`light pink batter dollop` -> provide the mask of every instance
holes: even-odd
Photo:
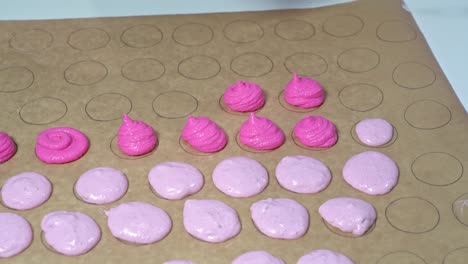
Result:
[[[124,203],[105,212],[108,218],[107,224],[113,236],[121,240],[136,244],[150,244],[162,240],[171,230],[172,226],[172,222],[168,214],[163,210],[146,202],[127,202],[129,203]]]
[[[237,213],[234,209],[222,202],[215,200],[186,200],[183,211],[183,223],[187,232],[196,238],[211,243],[223,242],[232,238],[240,232],[241,228],[241,224]]]
[[[396,164],[391,158],[379,152],[373,151],[366,151],[351,157],[344,165],[342,173],[346,182],[356,189],[365,193],[372,195],[379,195],[388,193],[394,188],[397,183],[399,174],[398,166]]]
[[[318,160],[310,157],[297,155],[299,156],[286,156],[279,162],[276,168],[276,177],[280,185],[287,190],[298,193],[316,193],[325,189],[331,181],[331,172],[325,164]]]
[[[299,77],[297,73],[293,73],[293,78],[288,83],[285,88],[284,93],[284,98],[287,103],[294,106],[306,109],[315,107],[319,106],[323,103],[325,96],[323,89],[319,82],[311,78],[303,77]]]
[[[323,117],[319,116],[311,116],[309,115],[298,122],[295,126],[293,130],[294,136],[303,144],[310,147],[319,148],[328,148],[336,144],[338,137],[336,128],[333,122]]]
[[[162,263],[165,264],[195,264],[194,262],[187,260],[171,260],[173,261],[169,261]]]
[[[126,176],[121,171],[107,167],[99,167],[87,171],[79,177],[75,185],[75,192],[83,202],[95,204],[105,204],[113,202],[123,197],[127,191],[128,187],[128,182]]]
[[[354,262],[346,256],[337,252],[325,249],[319,249],[308,253],[300,258],[297,263],[298,264],[354,264]]]
[[[212,175],[213,181],[216,187],[222,192],[233,197],[250,197],[258,194],[264,190],[268,183],[268,172],[260,163],[255,160],[245,157],[233,157],[221,161],[215,168]]]
[[[157,194],[166,199],[173,200],[177,200],[182,199],[190,195],[199,192],[204,183],[204,178],[199,170],[190,164],[179,162],[163,162],[152,168],[148,175],[149,182],[152,188]]]
[[[0,132],[0,164],[5,162],[12,158],[16,152],[16,145],[13,140],[8,134],[4,132]]]
[[[217,152],[221,150],[226,146],[227,142],[227,137],[223,129],[218,126],[215,122],[206,117],[194,117],[191,115],[189,115],[187,122],[183,128],[182,133],[182,138],[195,149],[201,152],[210,153]]]
[[[225,104],[231,109],[235,111],[242,112],[248,112],[255,111],[261,108],[265,104],[265,100],[263,92],[261,88],[257,83],[250,82],[239,81],[229,87],[225,92],[223,98]]]
[[[250,251],[239,256],[235,259],[233,260],[231,264],[284,264],[284,261],[272,255],[268,252],[264,251]]]
[[[275,199],[270,198],[253,203],[250,209],[251,213],[251,217],[257,228],[265,235],[273,238],[286,239],[296,239],[302,237],[306,232],[309,226],[309,215],[307,209],[299,203],[294,200],[281,198]]]
[[[79,130],[69,127],[58,127],[46,129],[37,136],[37,143],[35,149],[36,154],[39,159],[46,163],[55,164],[61,164],[71,162],[76,160],[83,156],[87,151],[89,147],[89,142],[86,136]]]
[[[0,215],[0,258],[8,258],[16,255],[20,253],[26,249],[31,244],[33,237],[32,229],[28,221],[22,217],[16,214],[6,212],[2,212]]]
[[[258,117],[253,113],[251,113],[249,119],[243,123],[240,129],[239,134],[239,139],[241,143],[247,146],[257,150],[270,150],[275,149],[279,147],[284,143],[285,139],[284,133],[282,131],[278,126],[269,119],[262,117]]]
[[[372,225],[374,225],[376,218],[376,211],[372,205],[360,199],[344,197],[329,199],[319,207],[319,213],[326,222],[344,232],[352,233],[353,235],[360,236],[366,233]]]
[[[93,219],[87,215],[79,212],[55,211],[44,216],[41,223],[41,227],[46,243],[58,252],[65,255],[74,256],[83,254],[89,251],[97,245],[101,237],[101,232],[99,227]]]
[[[145,122],[131,119],[126,113],[123,117],[123,122],[119,129],[118,134],[118,145],[121,150],[126,154],[130,156],[137,156],[146,154],[150,152],[155,148],[158,141],[156,134],[153,128],[147,124]]]
[[[24,172],[10,178],[6,181],[1,190],[1,195],[3,203],[8,207],[17,210],[25,210],[34,208],[39,206],[48,200],[52,192],[52,186],[49,180],[44,176],[38,173],[32,172]]]
[[[389,142],[393,137],[393,127],[388,121],[378,118],[373,119],[366,119],[362,120],[356,125],[355,130],[358,137],[361,142],[369,146],[380,146],[385,144]]]

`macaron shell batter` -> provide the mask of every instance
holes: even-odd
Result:
[[[186,123],[182,130],[182,139],[192,146],[196,150],[205,153],[212,153],[217,152],[221,150],[226,146],[227,142],[227,138],[226,134],[223,129],[218,126],[215,122],[206,117],[194,117],[191,115],[189,115]]]
[[[255,160],[245,157],[231,157],[220,162],[215,168],[212,175],[215,186],[222,192],[233,197],[250,197],[258,194],[264,190],[268,183],[268,172],[260,163]]]
[[[126,154],[130,156],[137,156],[146,154],[150,152],[155,148],[158,141],[156,134],[151,126],[142,121],[136,120],[131,119],[126,113],[123,117],[123,122],[119,129],[118,134],[118,145],[121,150]]]
[[[255,111],[261,108],[265,104],[265,100],[263,92],[259,85],[252,82],[238,81],[229,87],[225,92],[223,96],[224,103],[228,106],[231,110],[239,112],[246,112]]]
[[[149,182],[153,190],[162,197],[169,200],[179,200],[197,192],[203,187],[204,182],[204,178],[199,170],[190,164],[179,162],[163,162],[152,168],[148,175]]]
[[[7,133],[1,132],[0,133],[0,164],[5,162],[12,158],[15,154],[17,149],[15,144],[13,140]]]
[[[316,193],[322,191],[328,186],[332,179],[331,172],[325,164],[318,160],[310,157],[297,155],[299,156],[286,156],[279,162],[276,168],[276,178],[282,187],[290,191],[298,193]]]
[[[389,142],[393,137],[393,126],[387,121],[383,119],[375,118],[377,119],[365,119],[360,121],[355,127],[355,131],[360,141],[365,144],[369,146],[374,146],[374,147],[383,145]]]
[[[329,148],[335,145],[338,139],[338,136],[335,124],[329,120],[323,117],[319,116],[313,116],[309,115],[299,121],[295,126],[293,130],[294,135],[299,141],[301,143],[306,146],[316,148]]]
[[[128,182],[126,176],[121,171],[107,167],[99,167],[87,171],[79,177],[75,185],[75,193],[82,201],[93,204],[104,204],[113,202],[123,197],[127,191],[128,187]]]
[[[293,73],[293,78],[289,81],[284,90],[284,98],[287,103],[291,105],[305,109],[313,108],[319,106],[323,103],[325,96],[323,89],[319,82],[311,78],[305,77],[299,77],[298,73]]]
[[[272,150],[277,148],[281,146],[285,141],[285,137],[283,132],[274,122],[267,118],[263,117],[259,117],[254,114],[256,113],[251,113],[249,119],[243,123],[240,129],[239,134],[239,139],[242,144],[257,150]]]
[[[48,214],[43,217],[41,224],[42,231],[46,242],[50,246],[56,251],[64,255],[74,256],[83,254],[89,251],[97,245],[101,237],[101,232],[99,227],[93,219],[87,215],[79,212],[57,211]]]
[[[113,236],[121,240],[136,244],[149,244],[154,243],[164,238],[171,230],[172,226],[172,222],[168,214],[163,210],[146,202],[127,202],[129,203],[124,203],[105,212],[108,217],[107,224]]]
[[[37,141],[35,149],[36,155],[43,162],[51,164],[61,164],[74,161],[82,157],[87,151],[89,147],[89,142],[87,137],[79,130],[69,127],[57,127],[53,128],[50,128],[43,131],[37,136]]]
[[[48,200],[52,192],[52,186],[49,180],[44,176],[38,173],[32,172],[24,172],[11,177],[6,181],[1,190],[1,196],[3,204],[10,208],[17,210],[25,210],[34,208],[39,206]]]
[[[351,157],[344,165],[342,173],[346,182],[359,191],[372,195],[378,195],[385,194],[391,191],[395,186],[397,184],[399,172],[398,167],[392,159],[382,153],[374,151],[366,151]]]
[[[272,255],[268,252],[264,251],[251,251],[243,254],[239,256],[231,262],[233,263],[231,264],[284,264],[284,261]]]
[[[16,255],[20,253],[26,249],[31,244],[33,237],[32,229],[28,221],[22,217],[16,214],[5,212],[0,213],[0,258],[8,258]]]
[[[223,242],[237,235],[241,229],[240,221],[237,213],[234,209],[222,202],[215,200],[187,200],[185,203],[183,213],[183,223],[187,232],[193,236],[203,241],[214,243]]]
[[[354,262],[346,256],[337,252],[325,249],[319,249],[308,253],[303,256],[298,260],[297,264],[354,264]]]
[[[165,264],[195,264],[194,262],[186,260],[171,260],[173,261],[169,261],[162,263]]]
[[[286,239],[296,239],[303,236],[309,228],[309,215],[306,208],[294,200],[281,198],[277,199],[268,198],[254,203],[250,209],[251,213],[251,217],[257,228],[265,235],[273,238]]]

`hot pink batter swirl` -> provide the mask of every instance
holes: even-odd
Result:
[[[266,118],[261,117],[257,117],[254,113],[251,113],[249,119],[245,122],[243,124],[239,132],[239,139],[241,143],[249,147],[259,150],[269,150],[276,149],[284,143],[285,138],[284,134],[280,128],[274,123],[270,120]]]
[[[119,129],[118,134],[118,145],[121,150],[126,154],[130,156],[137,156],[146,154],[152,151],[156,146],[158,140],[153,128],[147,124],[141,121],[131,119],[126,113],[123,117],[123,122]]]
[[[255,111],[261,108],[265,104],[265,100],[263,92],[259,85],[252,82],[239,81],[229,87],[225,92],[223,98],[225,104],[231,109],[235,111],[242,112],[248,112]]]
[[[310,147],[321,148],[328,148],[336,144],[338,138],[336,128],[334,124],[329,120],[323,117],[319,116],[307,116],[299,121],[295,126],[293,130],[294,136],[303,144]]]
[[[16,146],[14,142],[8,134],[3,132],[0,132],[0,163],[3,163],[7,161],[12,157],[13,157],[16,152]]]
[[[216,152],[222,150],[227,143],[227,137],[223,129],[222,129],[213,121],[206,117],[194,117],[190,114],[187,121],[182,131],[182,138],[188,143],[195,149],[201,152],[210,153]]]
[[[37,143],[35,149],[37,157],[44,162],[54,164],[61,164],[71,162],[76,160],[83,156],[87,151],[89,147],[89,142],[86,136],[79,130],[69,127],[57,127],[55,128],[50,128],[43,131],[37,136]]]
[[[322,104],[324,100],[325,95],[322,87],[319,82],[311,78],[303,77],[299,77],[297,73],[293,73],[293,78],[286,86],[284,92],[284,98],[287,103],[294,106],[306,109],[316,107]]]

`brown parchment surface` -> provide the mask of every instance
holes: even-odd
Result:
[[[0,129],[13,136],[19,151],[10,161],[0,165],[0,185],[16,173],[35,171],[47,176],[53,184],[53,194],[47,203],[32,210],[14,212],[25,217],[34,229],[34,240],[31,246],[18,256],[0,261],[5,263],[160,263],[172,259],[190,259],[197,263],[229,263],[237,256],[249,250],[266,250],[292,264],[304,254],[318,248],[326,248],[342,252],[358,263],[444,263],[466,263],[468,236],[466,205],[455,200],[468,200],[468,181],[462,169],[467,167],[467,119],[466,114],[411,16],[397,0],[365,1],[325,8],[263,12],[35,21],[0,21]],[[238,236],[224,243],[210,244],[192,238],[182,227],[182,210],[184,201],[168,201],[156,196],[149,188],[147,174],[152,167],[163,161],[188,162],[199,168],[205,176],[205,186],[191,199],[219,199],[236,209],[242,222],[242,230]],[[239,148],[235,139],[239,127],[247,117],[230,114],[221,109],[218,100],[228,86],[239,79],[257,82],[266,92],[266,105],[257,113],[275,121],[287,135],[285,145],[269,153],[252,153]],[[165,239],[154,244],[141,246],[127,245],[111,236],[103,210],[127,201],[145,201],[167,210],[173,221],[173,229]],[[102,239],[94,249],[82,256],[68,257],[49,251],[41,241],[40,221],[45,214],[55,210],[75,210],[88,214],[96,220],[102,231]],[[310,211],[310,228],[304,237],[290,241],[268,238],[257,231],[250,218],[249,208],[252,203],[268,197],[296,199]],[[372,149],[383,152],[395,160],[401,170],[398,185],[387,195],[371,196],[353,190],[342,178],[341,170],[346,160],[355,154]],[[240,155],[256,159],[267,168],[271,180],[265,191],[253,198],[235,199],[224,195],[213,186],[211,174],[216,164],[225,158]],[[325,226],[316,210],[327,199],[339,196],[357,197],[369,202],[377,209],[378,219],[375,228],[363,237],[351,238],[334,233]],[[332,170],[333,180],[327,189],[317,194],[296,194],[281,188],[275,178],[275,166],[285,155],[308,155],[323,161]],[[62,165],[48,165],[37,159],[34,153],[36,135],[44,129],[56,126],[71,126],[84,131],[91,143],[88,153],[77,161]],[[74,197],[73,184],[82,173],[97,166],[109,166],[122,170],[129,179],[129,191],[120,201],[104,206],[86,204]],[[198,156],[187,153],[179,144],[180,132],[190,111],[196,116],[208,116],[226,130],[230,140],[227,147],[214,155]],[[121,122],[119,118],[124,112],[153,126],[158,133],[160,142],[156,152],[139,159],[121,158],[113,140]],[[277,98],[291,76],[289,70],[311,76],[323,84],[327,94],[325,102],[319,109],[305,113],[291,111],[282,106]],[[291,139],[291,132],[296,122],[308,114],[322,115],[334,122],[339,130],[339,143],[330,149],[317,151],[301,148]],[[362,146],[353,139],[352,127],[363,118],[385,118],[393,124],[398,136],[392,144],[378,149]],[[0,212],[13,212],[2,204]]]

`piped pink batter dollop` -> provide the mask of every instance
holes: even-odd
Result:
[[[315,107],[319,106],[323,103],[325,96],[323,89],[319,82],[311,78],[305,77],[299,77],[297,73],[293,73],[293,78],[288,83],[285,88],[284,93],[284,98],[287,103],[294,106],[306,109]]]
[[[239,134],[239,139],[241,143],[247,146],[257,150],[270,150],[275,149],[281,146],[285,142],[285,137],[283,132],[274,122],[269,119],[263,117],[259,117],[254,114],[256,113],[251,113],[249,119],[243,123],[240,129]]]
[[[346,256],[340,253],[331,250],[323,249],[319,249],[308,253],[303,256],[298,260],[297,264],[354,264],[354,262]]]
[[[233,260],[231,264],[284,264],[284,261],[279,258],[274,256],[268,252],[264,251],[249,251],[239,256],[235,259]]]
[[[130,156],[137,156],[146,154],[150,152],[155,148],[158,141],[156,134],[153,128],[147,124],[145,122],[131,119],[126,113],[123,117],[123,122],[119,129],[118,134],[118,145],[121,150],[126,154]]]
[[[32,172],[25,172],[16,175],[8,179],[2,187],[1,192],[2,201],[7,207],[18,210],[25,210],[34,208],[39,206],[48,200],[52,192],[52,186],[49,180],[44,176],[38,173]]]
[[[31,243],[33,238],[33,234],[32,229],[28,221],[22,217],[16,214],[6,212],[2,212],[0,215],[0,258],[8,258],[16,255],[20,253],[26,249]]]
[[[79,212],[55,211],[44,216],[41,223],[41,228],[44,234],[45,242],[59,253],[71,256],[81,255],[89,251],[97,245],[101,237],[101,232],[99,227],[93,219],[87,215]]]
[[[358,137],[361,142],[369,146],[380,146],[385,144],[389,142],[393,137],[393,126],[389,122],[384,119],[376,118],[366,119],[362,120],[356,125],[355,130]]]
[[[227,137],[223,129],[218,126],[215,122],[206,117],[194,117],[191,115],[189,115],[187,122],[183,128],[182,133],[182,138],[195,149],[201,152],[210,153],[217,152],[221,150],[226,146],[227,142]]]
[[[388,193],[394,188],[398,181],[399,173],[397,164],[390,158],[384,154],[374,151],[366,151],[351,157],[345,164],[342,171],[343,177],[348,184],[358,190],[371,195],[379,195]]]
[[[232,238],[240,232],[241,226],[237,212],[232,208],[223,202],[215,200],[186,200],[183,211],[183,223],[187,232],[193,236],[201,240],[212,243],[223,242]]]
[[[296,239],[303,236],[306,232],[309,226],[309,215],[307,209],[302,205],[294,200],[282,198],[275,199],[269,198],[254,203],[250,209],[252,219],[259,231],[269,237],[283,239]]]
[[[161,240],[171,231],[172,225],[172,221],[168,214],[163,210],[146,202],[126,202],[105,212],[108,217],[107,224],[113,236],[121,240],[136,244],[150,244]]]
[[[261,88],[258,84],[251,82],[239,81],[229,87],[225,92],[223,98],[225,104],[231,109],[238,112],[248,112],[255,111],[261,108],[265,104],[265,100],[263,92]]]
[[[345,197],[339,197],[328,200],[319,207],[319,213],[326,222],[344,232],[352,233],[353,235],[360,236],[366,233],[375,222],[377,216],[374,207],[370,204],[360,199]]]
[[[36,154],[39,159],[46,163],[55,164],[61,164],[71,162],[76,160],[83,156],[87,151],[89,147],[89,142],[86,136],[79,130],[69,127],[58,127],[54,128],[50,128],[43,131],[37,136],[37,143],[35,149]]]
[[[279,162],[276,168],[276,177],[280,185],[287,190],[298,193],[316,193],[325,189],[331,181],[332,176],[330,171],[326,165],[320,161],[311,157],[298,155],[296,156],[286,156]]]
[[[294,135],[300,142],[306,146],[317,148],[328,148],[336,144],[338,137],[336,128],[333,122],[323,117],[319,116],[311,116],[309,115],[298,122],[295,126],[293,130]]]
[[[97,204],[105,204],[113,202],[124,196],[128,188],[128,181],[125,175],[120,171],[113,168],[105,167],[98,167],[87,171],[79,177],[75,185],[75,192],[80,199],[88,203]]]
[[[13,140],[8,134],[4,132],[0,132],[0,164],[5,162],[12,158],[16,152],[16,145]]]

